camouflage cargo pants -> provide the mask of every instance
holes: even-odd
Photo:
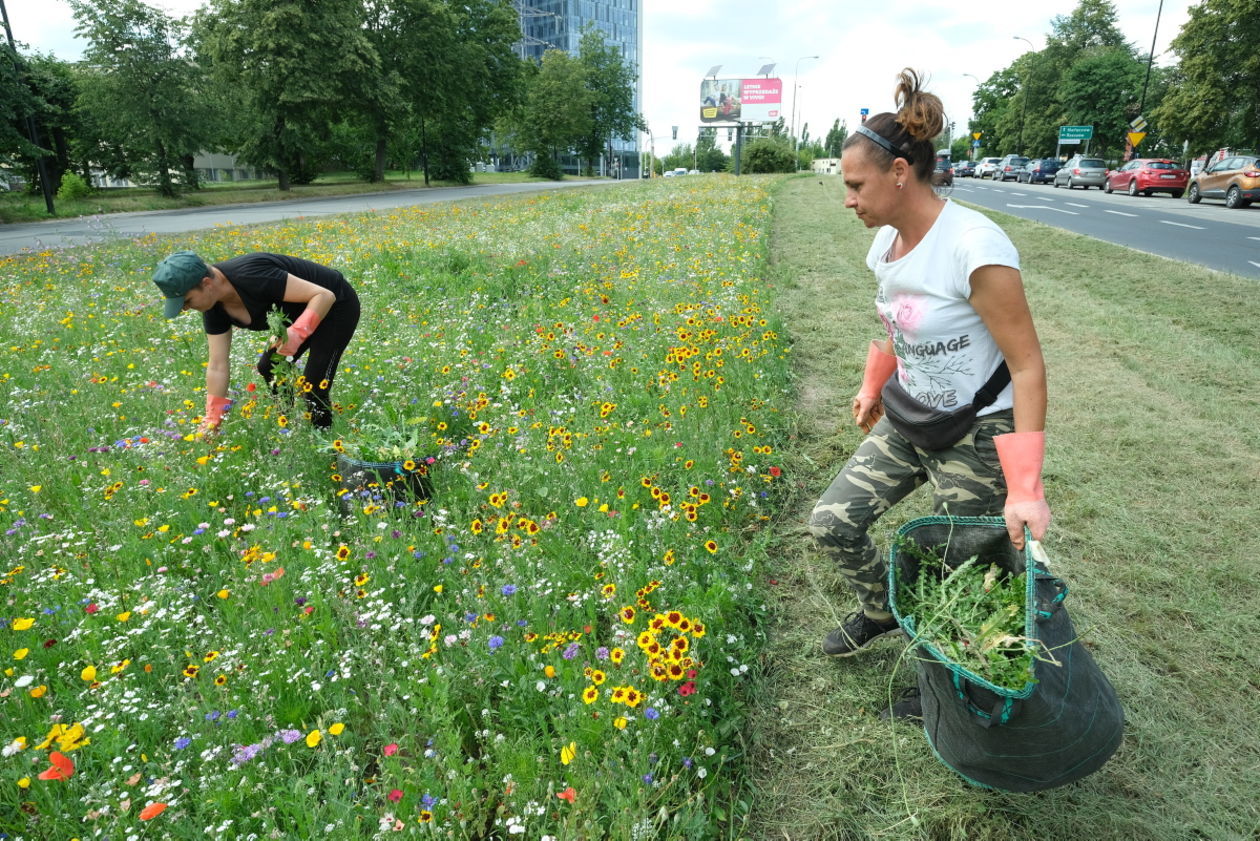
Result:
[[[880,420],[815,505],[808,526],[823,552],[838,563],[840,570],[855,591],[865,615],[880,622],[891,618],[886,591],[887,571],[886,554],[879,552],[867,532],[871,525],[890,508],[927,481],[933,485],[933,512],[958,516],[1001,515],[1007,491],[992,437],[1013,431],[1013,413],[1007,409],[981,417],[970,432],[952,448],[934,452],[916,448],[895,431],[886,417]]]

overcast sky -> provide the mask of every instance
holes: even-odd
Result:
[[[874,113],[891,109],[896,74],[907,65],[929,74],[929,89],[941,96],[956,131],[964,131],[976,82],[1003,68],[1029,48],[1042,49],[1055,16],[1069,16],[1079,0],[1041,0],[1035,3],[971,4],[933,0],[640,0],[643,4],[643,113],[654,137],[656,154],[663,155],[673,146],[672,127],[678,125],[678,142],[694,143],[698,124],[700,81],[712,66],[721,65],[720,78],[754,77],[763,65],[772,63],[784,86],[783,117],[793,123],[793,88],[796,81],[795,123],[815,137],[825,134],[837,117],[854,127],[864,106]],[[14,37],[32,48],[70,61],[80,57],[83,45],[74,35],[74,19],[66,0],[6,0]],[[1158,36],[1155,41],[1156,64],[1169,64],[1174,58],[1167,47],[1183,25],[1194,0],[1165,0],[1160,14],[1160,0],[1113,0],[1122,32],[1143,54],[1150,50],[1159,14]],[[185,15],[201,5],[203,0],[150,0],[150,4]],[[969,4],[981,11],[963,11]]]

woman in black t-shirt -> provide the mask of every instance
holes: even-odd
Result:
[[[276,308],[288,319],[287,340],[264,351],[258,362],[258,371],[270,385],[274,352],[295,359],[307,353],[303,377],[311,387],[305,394],[314,426],[329,427],[332,421],[329,393],[340,358],[352,337],[360,316],[359,298],[340,272],[302,258],[270,253],[247,254],[209,266],[191,250],[168,255],[158,266],[153,280],[165,296],[165,315],[169,319],[190,308],[201,312],[210,349],[206,378],[207,403],[201,429],[202,433],[217,429],[230,402],[227,397],[232,327],[266,332],[268,312]]]

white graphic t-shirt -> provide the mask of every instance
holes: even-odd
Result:
[[[898,232],[888,225],[878,230],[866,260],[878,279],[877,310],[893,343],[901,385],[922,404],[946,411],[968,404],[1001,363],[1002,354],[969,299],[971,293],[970,278],[975,269],[992,264],[1019,268],[1017,251],[1004,232],[986,216],[948,201],[924,239],[902,258],[890,261],[886,258]],[[978,412],[982,415],[1013,407],[1012,388],[1009,383],[992,405]]]

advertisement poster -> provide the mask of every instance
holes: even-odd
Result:
[[[700,92],[700,114],[702,123],[712,125],[733,125],[741,123],[768,123],[777,121],[782,115],[782,81],[776,78],[755,78],[751,79],[706,79],[702,81]]]

